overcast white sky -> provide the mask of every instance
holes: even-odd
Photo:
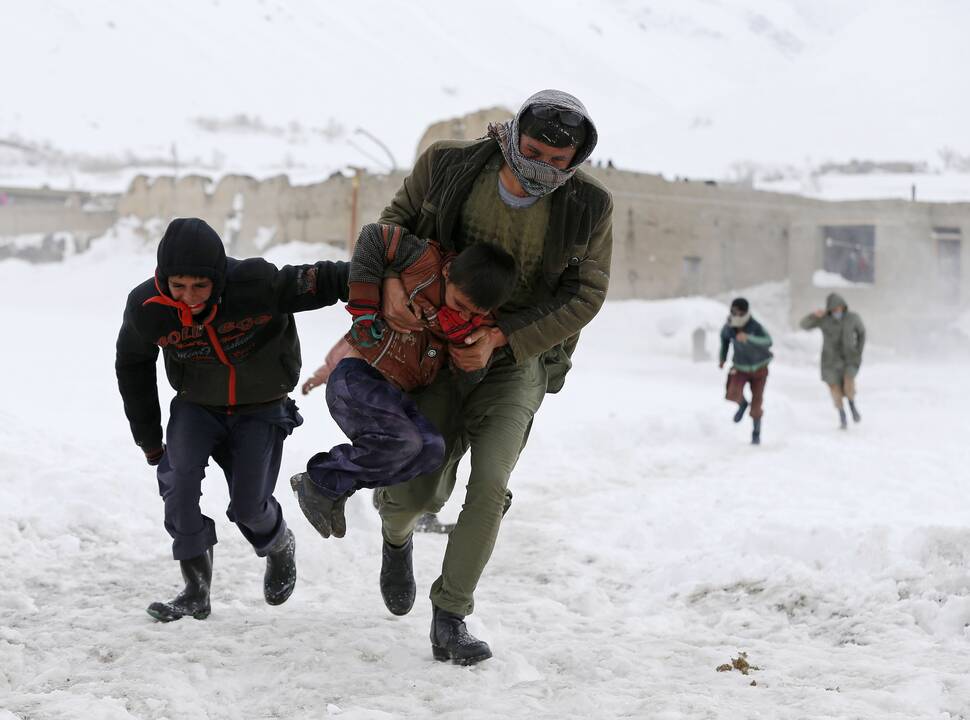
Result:
[[[387,144],[400,165],[410,165],[418,138],[429,123],[495,104],[514,107],[535,90],[550,86],[572,91],[586,103],[601,129],[597,159],[613,159],[620,167],[668,174],[724,176],[735,161],[803,165],[856,157],[937,162],[938,150],[946,145],[970,154],[965,68],[970,67],[970,3],[951,0],[904,2],[809,0],[564,0],[525,3],[507,0],[475,5],[438,0],[424,2],[255,0],[154,3],[101,0],[32,3],[0,1],[0,67],[4,68],[0,140],[42,145],[70,154],[169,159],[174,145],[181,162],[261,175],[282,171],[309,178],[355,163],[379,168],[385,154],[353,130],[363,127]],[[211,133],[197,119],[224,120],[242,114],[260,120],[266,131]],[[2,160],[20,162],[7,150]]]

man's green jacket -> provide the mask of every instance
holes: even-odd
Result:
[[[529,309],[500,316],[498,324],[507,337],[512,354],[517,362],[541,354],[550,372],[549,390],[554,393],[561,388],[581,329],[594,317],[604,302],[608,288],[612,245],[612,197],[604,186],[579,169],[575,175],[551,195],[552,202],[543,255],[543,281]],[[419,157],[414,168],[381,216],[380,222],[400,225],[420,237],[435,240],[446,249],[456,250],[454,239],[458,229],[462,206],[476,178],[487,162],[499,149],[495,139],[472,141],[442,141],[434,144]]]

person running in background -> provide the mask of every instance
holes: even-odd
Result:
[[[729,347],[733,346],[732,366],[728,374],[725,399],[738,404],[738,409],[733,418],[735,423],[740,423],[750,405],[744,395],[744,385],[750,385],[751,390],[750,413],[753,423],[751,444],[760,445],[764,392],[768,375],[768,366],[773,356],[770,350],[772,339],[765,329],[750,314],[748,301],[742,297],[732,300],[728,320],[721,331],[721,343],[718,367],[723,368],[726,362]]]
[[[800,328],[807,330],[819,328],[824,336],[820,361],[821,379],[828,385],[831,397],[839,415],[840,429],[847,430],[848,424],[844,402],[847,398],[853,422],[861,422],[861,416],[856,405],[856,377],[860,369],[866,338],[866,331],[862,319],[857,313],[849,311],[847,303],[841,295],[833,292],[827,296],[825,309],[819,309],[805,316],[800,322]]]

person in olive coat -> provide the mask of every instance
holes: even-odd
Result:
[[[856,424],[862,420],[856,405],[856,377],[860,369],[867,332],[858,313],[849,311],[847,303],[841,295],[833,292],[827,297],[825,310],[818,309],[804,317],[799,324],[802,328],[808,330],[819,328],[824,336],[821,357],[821,378],[828,386],[840,418],[840,427],[845,430],[848,425],[844,403],[846,399],[853,419]]]

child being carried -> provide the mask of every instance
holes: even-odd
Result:
[[[347,498],[359,489],[396,485],[439,468],[444,459],[444,439],[432,423],[423,416],[407,392],[430,384],[449,361],[451,345],[460,344],[477,328],[494,324],[494,311],[508,300],[516,286],[518,274],[515,258],[492,243],[474,243],[457,254],[445,252],[437,242],[418,238],[396,225],[371,224],[363,226],[351,260],[348,310],[354,318],[351,329],[328,354],[325,362],[303,386],[304,395],[320,384],[327,383],[326,398],[332,417],[351,441],[311,457],[306,471],[293,476],[290,481],[304,515],[323,537],[343,537],[346,531],[344,508]],[[403,334],[392,329],[381,319],[381,286],[387,270],[398,273],[413,309],[423,317],[424,330]],[[479,381],[486,370],[466,374],[471,382]]]

